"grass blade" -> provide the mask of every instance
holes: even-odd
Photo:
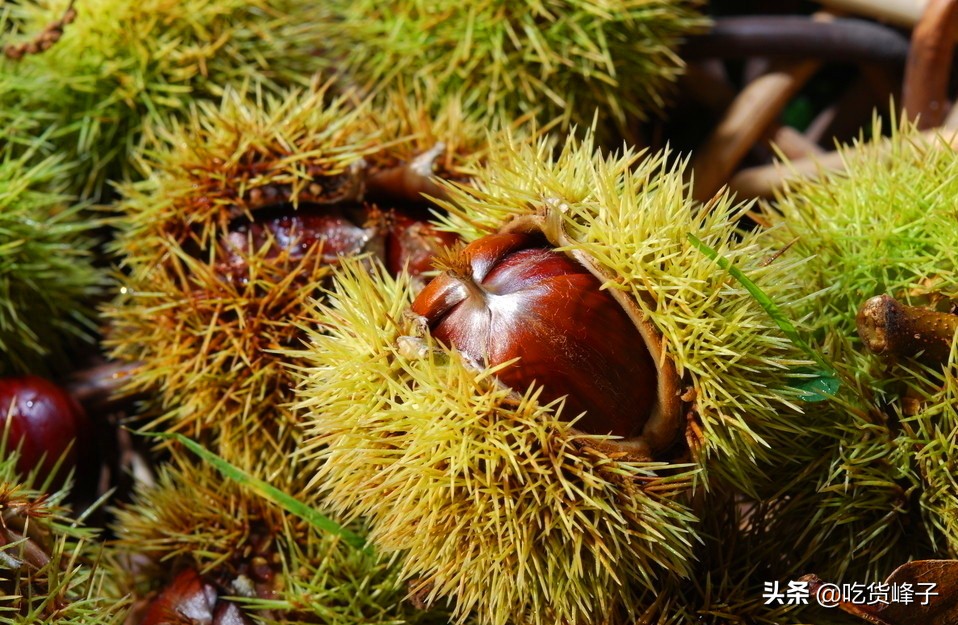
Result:
[[[348,544],[357,549],[368,549],[363,537],[343,527],[323,514],[292,496],[249,474],[208,450],[195,441],[178,433],[144,433],[145,435],[159,438],[175,440],[218,470],[226,477],[252,490],[264,498],[278,505],[290,513],[297,516],[322,531],[338,535]]]
[[[740,283],[759,304],[793,344],[804,352],[821,367],[820,371],[801,370],[804,379],[793,387],[800,391],[800,398],[810,402],[821,401],[834,395],[840,386],[834,369],[799,335],[797,330],[765,292],[739,269],[715,250],[690,233],[686,233],[689,241],[702,253],[714,261]]]

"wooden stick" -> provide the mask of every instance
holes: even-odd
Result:
[[[943,128],[951,130],[958,129],[958,106],[954,105],[953,104],[943,124]]]
[[[869,17],[900,26],[910,27],[916,24],[929,0],[818,0],[820,4],[827,7]]]
[[[694,173],[693,196],[704,201],[711,197],[728,181],[729,177],[746,153],[763,135],[787,103],[820,66],[815,60],[781,65],[776,65],[776,69],[747,85],[736,98],[717,127],[699,150],[694,160],[692,169]]]
[[[729,183],[729,189],[740,198],[773,197],[776,191],[781,190],[790,182],[802,179],[813,179],[824,173],[842,171],[844,165],[843,152],[832,151],[819,156],[795,160],[787,164],[779,163],[745,169],[737,173]],[[922,139],[932,144],[937,142],[937,136],[954,148],[958,149],[958,130],[941,127],[924,131],[920,135]],[[882,143],[887,146],[889,139],[881,139]]]
[[[891,27],[862,19],[836,17],[819,13],[814,16],[746,16],[717,18],[708,32],[688,37],[678,53],[687,61],[709,58],[744,59],[758,56],[778,60],[801,60],[818,59],[848,63],[878,63],[895,65],[904,64],[908,51],[908,38]]]
[[[804,134],[793,128],[788,126],[780,126],[774,133],[770,139],[770,143],[774,144],[781,152],[785,157],[791,160],[815,156],[820,156],[826,152],[821,147],[814,142],[809,140]]]
[[[903,113],[923,130],[941,125],[947,113],[947,94],[955,41],[955,30],[958,25],[958,0],[930,0],[913,32],[903,86]]]

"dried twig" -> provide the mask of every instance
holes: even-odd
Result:
[[[65,386],[69,393],[91,414],[98,414],[126,407],[138,398],[126,395],[121,392],[129,377],[141,365],[137,363],[123,363],[115,361],[111,361],[74,372],[65,382]]]
[[[807,61],[782,66],[746,86],[730,106],[724,118],[699,150],[693,162],[694,180],[693,195],[700,200],[708,199],[719,190],[751,147],[760,139],[785,105],[815,72],[819,66],[818,62]]]
[[[785,165],[778,163],[746,169],[739,172],[729,181],[729,188],[740,197],[772,197],[777,190],[781,189],[791,181],[806,178],[815,178],[825,172],[842,170],[844,165],[843,154],[837,151],[832,151],[820,156],[795,160]],[[920,136],[928,142],[935,142],[939,137],[958,150],[958,131],[942,127],[924,131]],[[887,139],[882,139],[882,143],[887,145]]]
[[[918,358],[930,366],[943,364],[949,360],[955,333],[958,328],[958,315],[922,307],[905,305],[887,294],[869,298],[859,309],[856,320],[858,334],[864,346],[873,352],[887,358],[907,356]]]
[[[930,0],[912,34],[911,47],[906,68],[903,90],[903,108],[906,116],[916,122],[920,130],[940,125],[944,121],[947,111],[948,86],[955,42],[955,30],[958,25],[958,0]]]
[[[6,57],[13,60],[20,60],[24,55],[36,54],[45,51],[62,38],[65,26],[71,23],[75,20],[77,13],[74,7],[75,0],[70,1],[61,18],[46,25],[42,31],[29,41],[19,44],[9,44],[3,47],[3,52]]]
[[[770,138],[770,143],[774,144],[784,156],[791,160],[813,156],[823,155],[825,151],[819,145],[814,142],[809,140],[804,134],[788,126],[782,126],[777,128]]]
[[[840,59],[844,62],[857,64],[875,62],[902,66],[907,56],[909,43],[906,37],[892,28],[864,20],[845,18],[822,19],[802,16],[762,16],[758,17],[732,17],[716,19],[712,28],[706,33],[688,38],[680,53],[685,60],[708,58],[745,58],[758,56],[781,59]]]
[[[817,0],[822,4],[830,8],[836,9],[881,20],[895,25],[908,27],[915,26],[929,0]]]
[[[728,79],[721,61],[714,59],[688,62],[684,75],[679,78],[679,85],[683,93],[687,94],[691,99],[717,115],[723,113],[734,100],[737,93],[735,88]]]

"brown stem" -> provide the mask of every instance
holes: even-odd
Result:
[[[769,141],[776,146],[781,153],[787,158],[792,160],[812,156],[820,155],[824,153],[823,149],[800,132],[788,126],[778,126],[771,135]]]
[[[958,0],[930,0],[918,23],[913,31],[903,87],[903,107],[906,115],[924,129],[939,125],[944,121],[947,111],[947,93],[955,41],[955,29],[958,25]]]
[[[693,196],[704,201],[711,197],[725,184],[738,164],[776,118],[789,100],[814,73],[820,65],[816,62],[803,62],[782,66],[749,84],[737,97],[727,111],[725,116],[698,152],[693,162],[694,179]]]
[[[72,23],[76,17],[75,0],[71,0],[60,19],[46,25],[42,31],[29,41],[19,44],[8,44],[3,48],[4,55],[11,60],[19,60],[25,55],[42,53],[54,45],[62,36],[66,25]]]
[[[894,29],[865,20],[841,18],[824,21],[802,16],[749,16],[717,18],[709,32],[689,37],[680,53],[683,59],[694,60],[705,58],[745,58],[759,56],[781,59],[806,59],[835,60],[855,64],[869,62],[903,65],[908,52],[908,40]]]
[[[681,90],[696,102],[717,115],[725,111],[735,98],[736,90],[729,80],[721,61],[714,59],[708,59],[700,61],[687,63],[686,72],[678,79]]]
[[[50,559],[43,549],[28,537],[8,529],[0,528],[0,545],[6,545],[19,542],[17,556],[22,557],[22,562],[37,570],[41,569],[49,563]]]
[[[958,315],[939,312],[930,309],[905,305],[888,295],[881,295],[869,299],[861,307],[856,318],[859,336],[868,350],[885,357],[917,357],[923,362],[930,365],[939,365],[947,362],[950,356],[954,337],[958,328]]]
[[[436,160],[444,151],[446,147],[444,143],[438,142],[434,147],[410,161],[391,168],[376,172],[367,178],[366,183],[369,196],[375,199],[380,198],[417,202],[424,202],[424,195],[439,198],[446,198],[445,190],[433,180],[433,166]]]
[[[908,27],[914,26],[920,18],[923,9],[928,0],[817,0],[821,4],[830,8],[862,15],[899,26]]]
[[[741,170],[729,181],[729,189],[737,194],[740,198],[755,197],[770,197],[793,181],[801,179],[814,179],[827,172],[840,171],[844,168],[844,153],[837,151],[831,151],[821,156],[799,159],[785,165],[777,163]],[[935,147],[945,144],[958,148],[958,132],[944,128],[938,128],[925,131],[919,136],[930,146]],[[881,145],[887,147],[890,143],[884,138]]]

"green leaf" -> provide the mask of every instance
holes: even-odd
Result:
[[[799,391],[798,398],[803,401],[811,403],[824,401],[834,396],[840,387],[840,383],[834,371],[830,370],[808,369],[802,369],[796,370],[796,374],[801,374],[801,380],[788,386]]]
[[[812,377],[803,377],[810,370],[800,370],[795,373],[803,374],[802,381],[790,387],[801,391],[800,398],[810,402],[822,401],[831,397],[837,392],[840,383],[834,370],[799,334],[795,327],[761,288],[717,252],[692,234],[687,232],[688,240],[701,252],[713,260],[741,284],[766,312],[791,342],[804,352],[820,366],[821,370],[811,371]]]
[[[252,476],[206,449],[195,441],[178,433],[166,433],[148,432],[143,435],[166,439],[171,439],[179,442],[202,459],[217,469],[226,477],[252,490],[264,498],[280,506],[287,511],[301,518],[320,530],[338,535],[348,544],[357,549],[368,550],[365,539],[361,536],[345,528],[313,508],[265,482]]]

